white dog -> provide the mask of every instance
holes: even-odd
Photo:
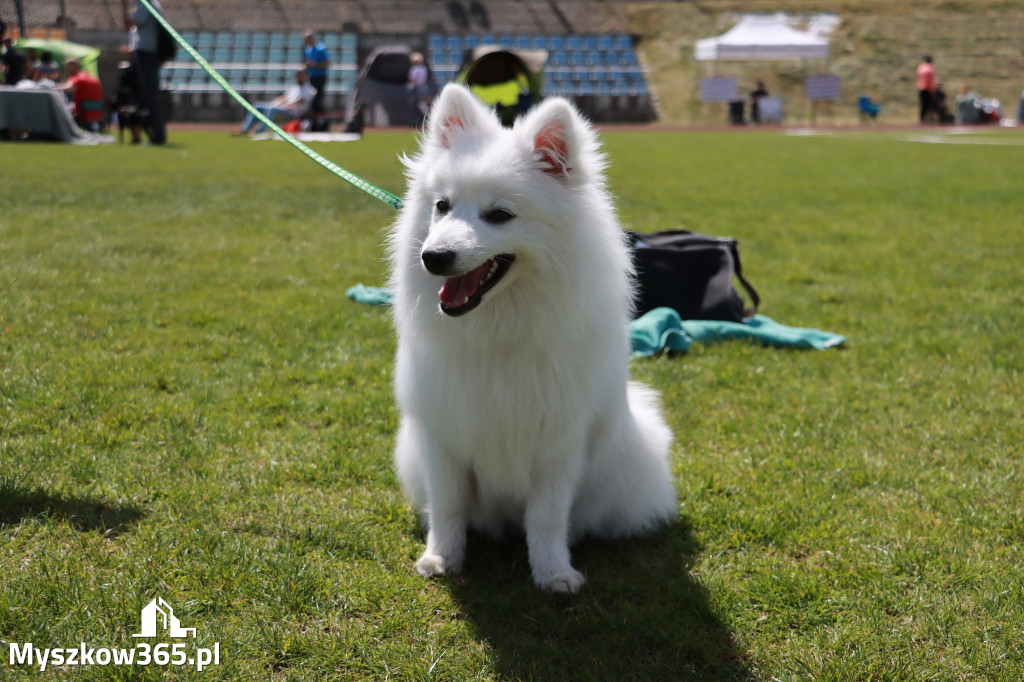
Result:
[[[395,389],[402,415],[395,456],[400,482],[428,529],[426,548],[415,568],[424,576],[455,574],[463,567],[468,526],[499,536],[508,524],[525,529],[533,580],[548,591],[576,593],[585,578],[570,565],[569,543],[583,536],[624,537],[652,529],[676,515],[675,492],[667,457],[672,434],[661,417],[654,392],[628,382],[628,327],[633,293],[631,260],[603,176],[605,162],[591,128],[564,99],[549,98],[508,129],[464,87],[449,84],[432,108],[420,154],[406,161],[409,183],[407,198],[390,240],[398,344]]]

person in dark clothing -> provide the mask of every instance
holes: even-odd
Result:
[[[2,70],[5,78],[4,83],[10,86],[16,85],[25,75],[26,57],[21,51],[14,47],[10,37],[4,37],[3,42],[4,52],[2,58]]]
[[[127,14],[126,2],[122,6],[126,28],[133,32],[129,45],[135,55],[135,62],[140,83],[142,104],[149,117],[150,144],[163,146],[166,142],[166,113],[162,95],[160,91],[159,72],[161,65],[158,56],[158,22],[148,10],[140,3],[131,15]],[[150,0],[151,5],[162,14],[163,8],[159,0]]]
[[[749,98],[750,102],[750,115],[753,123],[760,123],[760,117],[759,100],[770,95],[762,81],[757,81],[756,89],[750,92]]]

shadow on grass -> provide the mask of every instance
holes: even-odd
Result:
[[[8,478],[0,478],[0,529],[31,519],[53,519],[67,523],[77,530],[84,532],[98,532],[107,537],[116,537],[131,530],[144,515],[141,509],[133,505],[112,505],[97,499],[86,497],[69,497],[63,494],[52,494],[39,487],[29,488]]]
[[[576,597],[552,596],[533,586],[524,542],[514,540],[500,544],[471,535],[465,575],[448,584],[462,611],[493,652],[495,666],[502,675],[515,679],[565,680],[572,679],[641,680],[743,680],[751,677],[744,655],[712,609],[707,591],[689,575],[699,549],[688,527],[679,523],[653,536],[620,542],[584,541],[573,548],[573,565],[585,574],[588,582]]]

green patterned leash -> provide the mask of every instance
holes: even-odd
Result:
[[[230,96],[245,109],[274,132],[323,167],[359,189],[396,209],[402,209],[402,202],[400,198],[360,178],[319,154],[285,131],[246,100],[209,63],[193,46],[189,44],[153,6],[148,0],[138,0],[186,51],[214,80]]]

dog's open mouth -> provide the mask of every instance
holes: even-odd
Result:
[[[450,316],[459,316],[469,312],[479,305],[484,295],[497,284],[508,271],[515,258],[513,254],[501,254],[486,262],[477,268],[460,276],[447,278],[439,291],[441,311]]]

